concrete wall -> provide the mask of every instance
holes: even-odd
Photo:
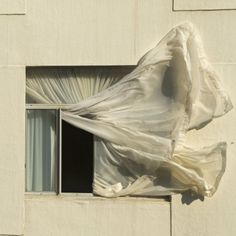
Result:
[[[15,234],[20,234],[23,232],[24,222],[24,142],[24,99],[25,90],[24,89],[25,68],[23,67],[9,66],[0,66],[0,96],[1,100],[0,107],[0,125],[1,129],[0,136],[0,193],[0,233]]]
[[[190,205],[183,204],[180,196],[173,197],[172,203],[154,200],[134,199],[115,199],[111,200],[96,198],[41,196],[24,197],[24,93],[25,78],[24,67],[31,65],[130,65],[135,64],[142,55],[153,46],[174,26],[184,21],[189,21],[196,25],[200,32],[210,59],[214,64],[234,102],[236,98],[233,78],[236,71],[236,52],[235,48],[236,36],[234,22],[236,18],[236,10],[192,11],[192,6],[182,5],[180,11],[175,10],[172,4],[187,2],[182,0],[123,0],[119,1],[111,0],[30,0],[26,1],[14,0],[8,5],[0,0],[0,27],[1,31],[0,46],[0,78],[1,82],[0,91],[1,107],[0,122],[0,184],[1,188],[0,203],[0,234],[18,235],[23,234],[32,236],[39,235],[113,235],[158,235],[162,236],[171,235],[177,236],[190,235],[213,236],[217,235],[234,236],[236,232],[236,227],[234,223],[236,216],[236,208],[234,180],[236,176],[234,169],[236,162],[234,156],[236,152],[235,143],[235,120],[236,112],[232,111],[226,116],[215,121],[199,133],[193,132],[189,133],[189,142],[201,144],[211,143],[217,140],[228,140],[228,155],[227,170],[219,189],[215,196],[211,199],[193,201]],[[217,8],[225,7],[217,4]],[[206,4],[211,4],[205,0]]]
[[[190,11],[203,10],[223,10],[236,9],[236,0],[223,0],[225,1],[217,0],[190,0],[192,1],[186,0],[174,0],[173,3],[173,9],[176,10],[181,11],[185,11],[192,10]]]
[[[134,236],[153,235],[169,235],[170,231],[169,224],[170,226],[169,204],[163,201],[150,199],[110,199],[78,197],[51,197],[35,196],[26,198],[26,213],[25,236],[42,236],[40,235],[49,236],[54,235],[61,236],[70,235],[70,236],[87,235],[100,236],[109,235],[113,236],[130,235]]]

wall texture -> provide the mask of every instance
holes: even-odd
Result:
[[[113,236],[128,235],[136,236],[151,235],[160,235],[167,236],[170,232],[170,216],[169,212],[170,210],[169,203],[160,200],[144,199],[105,199],[99,198],[93,199],[84,197],[84,199],[80,197],[59,197],[55,199],[55,197],[47,197],[39,196],[39,197],[26,198],[26,213],[25,236],[42,236],[40,235],[48,236],[55,235],[60,236],[71,235],[69,236],[87,235],[100,236],[109,235]]]
[[[220,5],[213,11],[191,11],[189,4],[180,6],[186,11],[173,11],[173,3],[183,3],[187,1],[175,0],[102,0],[98,1],[94,0],[28,0],[25,8],[26,1],[19,1],[14,5],[0,5],[0,26],[1,30],[0,47],[0,106],[1,110],[0,119],[0,184],[1,188],[0,203],[0,234],[18,235],[23,234],[31,236],[40,235],[102,235],[106,236],[115,235],[156,235],[163,236],[170,235],[179,236],[190,235],[213,236],[234,236],[236,232],[236,226],[234,222],[236,218],[236,189],[233,182],[236,177],[234,169],[236,162],[234,156],[236,152],[235,143],[235,127],[236,111],[232,111],[226,116],[215,121],[199,132],[190,132],[188,142],[201,145],[209,144],[219,140],[226,140],[228,144],[228,157],[226,173],[218,191],[212,199],[198,200],[194,201],[189,205],[182,203],[181,196],[174,196],[171,204],[155,200],[133,199],[121,199],[106,200],[76,197],[63,197],[28,196],[24,199],[24,104],[25,66],[56,65],[131,65],[136,64],[139,58],[152,47],[174,26],[184,21],[189,21],[196,25],[200,32],[208,55],[222,79],[234,102],[236,98],[233,78],[236,71],[236,52],[235,48],[236,36],[234,22],[236,18],[236,10],[222,10]],[[184,199],[185,203],[193,199]],[[203,0],[207,5],[211,2]]]
[[[206,10],[225,10],[236,9],[236,0],[223,0],[225,1],[217,0],[190,0],[192,1],[184,0],[173,0],[173,9],[176,10],[182,11],[186,11],[191,10],[189,11]]]
[[[20,234],[23,232],[24,222],[24,142],[24,95],[25,91],[24,89],[25,67],[8,66],[0,66],[0,96],[1,100],[0,107],[1,112],[0,115],[0,125],[1,129],[0,136],[0,184],[1,188],[0,201],[0,233],[15,234]]]

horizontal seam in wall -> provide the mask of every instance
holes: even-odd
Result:
[[[6,16],[19,15],[26,15],[26,12],[22,12],[20,13],[0,13],[0,16]],[[1,236],[1,235],[0,234],[0,236]]]
[[[236,62],[213,62],[210,64],[217,65],[236,65]]]
[[[230,9],[174,9],[173,7],[172,11],[175,12],[196,12],[194,11],[199,12],[199,11],[203,12],[216,11],[235,11],[236,9],[236,8]]]
[[[215,11],[235,11],[236,9],[236,8],[217,8],[213,9],[209,8],[203,9],[175,9],[175,3],[174,1],[176,0],[172,0],[172,12],[196,12],[194,11],[198,12],[200,11],[204,12]]]

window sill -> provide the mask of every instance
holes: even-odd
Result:
[[[170,203],[171,201],[171,196],[162,197],[158,197],[136,196],[129,196],[113,198],[107,198],[99,196],[96,196],[91,193],[63,193],[59,194],[47,192],[36,193],[31,192],[29,193],[25,193],[25,200],[35,199],[50,200],[64,200],[68,201],[72,200],[101,201],[123,201],[127,202],[132,201],[142,201],[166,203]]]

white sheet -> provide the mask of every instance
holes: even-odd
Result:
[[[216,75],[207,60],[198,34],[191,24],[187,23],[178,26],[171,30],[161,41],[158,45],[141,58],[136,68],[114,85],[95,95],[68,107],[63,110],[63,119],[75,126],[88,131],[97,136],[95,166],[94,193],[107,197],[114,197],[128,195],[153,195],[158,196],[181,192],[189,189],[201,195],[212,196],[216,190],[225,168],[226,143],[222,142],[198,150],[185,146],[185,133],[191,129],[199,129],[216,117],[223,115],[231,109],[232,105],[229,98],[223,89]],[[41,86],[42,80],[37,86],[48,88],[39,90],[27,83],[27,88],[38,102],[57,103],[54,87]],[[61,94],[63,103],[72,103],[65,99],[69,94],[78,93],[75,89],[67,89]]]

